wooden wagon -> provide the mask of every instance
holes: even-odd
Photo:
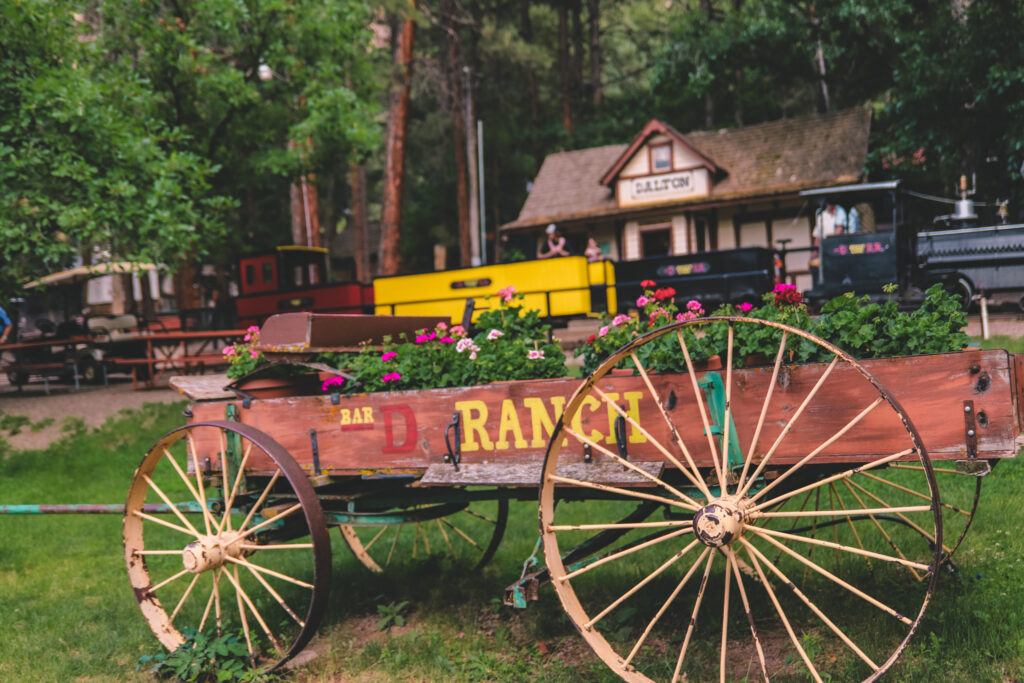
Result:
[[[947,567],[975,512],[983,474],[1018,450],[1021,359],[999,350],[861,361],[797,329],[747,318],[719,318],[671,325],[634,340],[587,378],[512,382],[451,389],[363,394],[321,393],[270,398],[203,387],[204,378],[178,378],[175,383],[192,398],[185,425],[163,437],[145,456],[131,483],[124,520],[125,560],[138,603],[159,640],[170,649],[184,642],[183,629],[237,626],[257,660],[278,666],[305,647],[321,620],[331,582],[330,527],[335,527],[365,567],[378,572],[410,557],[443,554],[476,567],[490,559],[504,531],[509,500],[539,497],[539,528],[545,564],[508,588],[508,601],[522,604],[549,580],[571,621],[601,659],[625,680],[726,679],[796,675],[874,680],[890,667],[918,629],[943,567]],[[727,350],[720,369],[699,368],[690,357],[687,336],[709,323],[727,327]],[[772,328],[778,351],[761,367],[734,368],[734,341],[753,326]],[[660,374],[646,370],[643,348],[669,339],[686,371]],[[315,324],[279,350],[301,353],[333,347]],[[824,363],[789,364],[795,343],[812,345]]]

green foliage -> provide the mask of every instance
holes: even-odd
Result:
[[[226,346],[223,351],[224,355],[228,359],[229,365],[226,373],[229,379],[237,379],[250,373],[259,366],[268,362],[264,354],[256,348],[259,340],[259,327],[252,326],[247,329],[243,341]]]
[[[240,633],[225,633],[215,638],[192,629],[181,629],[186,641],[173,652],[140,656],[138,666],[148,668],[150,673],[160,678],[172,678],[176,681],[207,683],[231,681],[250,682],[272,681],[278,678],[267,672],[255,669],[249,663],[248,646]]]
[[[393,626],[405,626],[405,612],[409,605],[409,600],[398,602],[392,602],[388,604],[377,604],[377,610],[379,617],[377,623],[377,631],[387,630]]]
[[[344,382],[344,390],[350,392],[398,390],[467,386],[500,381],[561,377],[566,375],[565,356],[559,344],[547,341],[549,326],[542,324],[538,311],[525,309],[513,302],[524,298],[509,287],[500,298],[499,306],[480,315],[476,324],[477,334],[471,338],[461,326],[448,327],[445,323],[430,331],[420,331],[411,342],[403,336],[398,343],[388,337],[382,347],[368,347],[358,354],[328,354],[325,360],[350,373],[358,382]]]

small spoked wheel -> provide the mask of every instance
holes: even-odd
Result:
[[[299,652],[312,636],[323,615],[330,584],[331,549],[322,507],[305,473],[283,447],[258,429],[232,422],[195,423],[168,433],[147,453],[134,475],[128,494],[124,526],[125,557],[130,581],[143,615],[162,644],[172,650],[186,642],[186,635],[194,631],[214,635],[234,635],[247,646],[252,665],[277,667]]]
[[[572,396],[550,440],[541,482],[540,524],[546,559],[554,587],[570,619],[601,659],[626,680],[726,680],[810,677],[816,680],[874,680],[893,665],[918,627],[931,598],[939,565],[953,549],[943,544],[943,518],[950,518],[956,539],[970,512],[941,502],[931,462],[906,412],[862,365],[831,344],[798,329],[770,321],[725,317],[671,324],[638,338],[608,358]],[[764,366],[734,369],[740,349],[769,338],[775,350]],[[714,371],[696,369],[691,352],[715,342],[724,365]],[[674,375],[654,372],[654,361],[676,368]]]
[[[349,515],[357,520],[354,524],[340,526],[341,536],[358,560],[367,568],[377,573],[408,563],[434,559],[451,562],[472,571],[477,571],[488,563],[497,549],[506,527],[509,505],[507,499],[470,501],[469,502],[429,504],[404,509],[379,512],[353,513]]]

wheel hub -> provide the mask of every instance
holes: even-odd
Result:
[[[703,543],[709,547],[716,548],[728,545],[742,534],[746,520],[745,509],[741,502],[732,497],[723,497],[712,501],[698,511],[693,518],[693,528],[695,536]]]
[[[182,552],[182,562],[185,569],[190,572],[196,574],[218,568],[228,562],[230,558],[241,558],[244,554],[242,547],[243,536],[236,531],[227,531],[219,534],[205,536],[187,545]]]

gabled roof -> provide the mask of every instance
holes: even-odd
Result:
[[[867,156],[871,114],[867,107],[782,120],[734,129],[693,132],[683,136],[690,147],[719,169],[709,195],[679,202],[677,206],[706,204],[795,193],[806,189],[851,183],[861,180]],[[614,145],[550,154],[544,160],[518,218],[500,229],[526,228],[554,223],[589,220],[628,215],[630,211],[618,208],[613,189],[601,183],[622,158],[629,159],[631,145]]]
[[[600,181],[602,185],[611,187],[616,180],[623,167],[630,161],[641,147],[652,137],[657,134],[664,134],[698,157],[710,173],[714,174],[719,170],[718,166],[698,149],[693,146],[687,139],[674,128],[656,119],[652,119],[606,172]]]

